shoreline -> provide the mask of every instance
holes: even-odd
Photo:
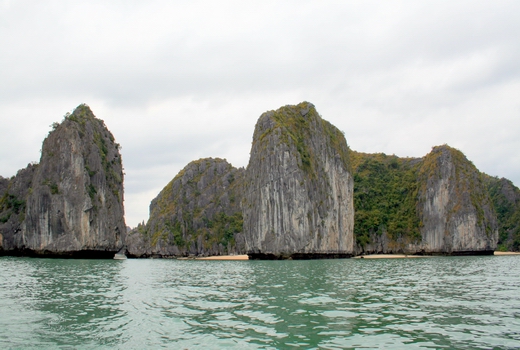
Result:
[[[508,251],[504,252],[500,251],[495,251],[494,254],[495,256],[499,256],[516,255],[520,255],[520,252],[514,252]]]
[[[396,259],[419,258],[426,258],[435,257],[432,255],[417,255],[395,254],[372,254],[368,255],[364,255],[351,257],[354,259]],[[240,261],[249,260],[248,255],[245,254],[241,255],[229,255],[213,256],[203,257],[183,258],[179,258],[179,260],[203,260],[226,261]],[[503,256],[520,255],[520,252],[507,252],[495,251],[494,254],[496,256]]]
[[[411,255],[403,254],[370,254],[368,255],[363,255],[352,257],[355,259],[395,259],[416,258],[427,258],[434,257],[431,255],[415,255],[409,254]]]
[[[234,261],[245,260],[249,260],[248,255],[243,254],[245,255],[226,255],[216,256],[200,257],[196,257],[178,258],[178,260],[218,260],[222,261],[223,260]]]

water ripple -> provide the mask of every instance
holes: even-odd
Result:
[[[441,348],[452,349],[520,348],[520,256],[508,257],[443,257],[424,259],[391,260],[255,261],[207,261],[133,260],[121,261],[0,258],[0,348],[92,349],[96,348],[267,349],[303,348],[316,349],[399,349]]]

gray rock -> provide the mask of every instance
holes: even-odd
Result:
[[[461,152],[448,146],[434,147],[431,153],[424,158],[418,177],[420,184],[418,204],[419,214],[423,225],[421,229],[422,241],[418,247],[408,247],[412,250],[418,250],[428,253],[441,253],[456,254],[493,252],[496,248],[498,239],[498,234],[496,218],[490,198],[480,172],[476,168]]]
[[[11,181],[7,195],[15,195],[18,200],[23,202],[23,210],[12,218],[13,214],[1,228],[3,239],[2,249],[16,253],[44,255],[97,256],[108,257],[123,246],[126,233],[123,204],[123,180],[122,161],[118,146],[102,120],[96,119],[87,105],[81,105],[71,114],[66,116],[61,124],[54,123],[55,128],[44,141],[40,163],[23,170]]]
[[[146,225],[140,225],[129,234],[127,241],[128,255],[135,257],[163,257],[198,256],[240,254],[244,253],[243,222],[240,204],[242,197],[242,181],[244,170],[234,168],[226,160],[220,159],[206,158],[191,162],[166,186],[152,202],[150,206],[150,217]]]
[[[244,217],[244,230],[247,251],[251,258],[301,258],[324,257],[345,257],[354,254],[353,220],[354,216],[353,199],[353,181],[349,170],[348,149],[344,136],[339,130],[321,118],[312,104],[304,102],[296,106],[285,106],[276,111],[265,112],[256,124],[250,158],[245,177],[245,194],[242,206]]]
[[[27,168],[19,170],[16,175],[10,179],[0,178],[0,254],[16,250],[21,248],[22,226],[25,220],[26,214],[27,195],[33,191],[32,184],[34,175],[39,166],[34,164],[29,164]]]
[[[380,253],[438,254],[491,254],[497,245],[497,222],[492,203],[481,173],[461,152],[446,145],[433,148],[431,153],[419,159],[373,154],[355,153],[356,227],[357,253],[369,254]]]
[[[503,178],[493,177],[486,175],[485,179],[497,216],[499,234],[498,249],[508,251],[520,251],[520,189],[513,184],[510,180]]]

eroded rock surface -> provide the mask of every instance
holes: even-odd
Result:
[[[485,176],[485,181],[489,190],[490,195],[496,211],[499,231],[499,236],[498,249],[505,251],[520,251],[520,189],[513,184],[510,180],[503,178]]]
[[[418,207],[422,225],[421,229],[422,241],[420,246],[425,253],[454,253],[458,254],[491,252],[496,249],[498,237],[497,223],[491,200],[481,174],[471,162],[459,151],[448,146],[433,147],[432,152],[425,157],[419,172],[419,181],[421,185],[419,190]]]
[[[343,135],[339,130],[320,117],[312,104],[305,102],[295,106],[286,106],[274,111],[264,113],[257,122],[254,133],[250,159],[245,176],[245,196],[242,207],[244,215],[244,230],[248,255],[253,258],[301,258],[324,257],[347,257],[354,253],[353,221],[354,217],[353,198],[353,181],[349,169],[348,148]]]
[[[123,176],[121,155],[112,135],[102,120],[96,118],[87,105],[81,105],[71,114],[66,116],[61,124],[55,123],[53,130],[44,141],[40,163],[22,170],[6,184],[3,179],[5,189],[0,209],[3,222],[0,227],[3,253],[66,256],[108,257],[123,246],[126,233],[123,204]]]
[[[434,147],[431,153],[422,158],[401,158],[379,154],[355,154],[355,170],[356,236],[358,253],[458,254],[491,254],[497,245],[498,235],[496,216],[483,176],[469,160],[459,151],[446,145]]]
[[[191,162],[166,186],[152,202],[150,206],[150,217],[146,225],[140,225],[130,233],[127,242],[129,256],[142,257],[154,256],[159,257],[182,256],[199,256],[237,254],[243,254],[245,250],[243,234],[243,220],[240,205],[242,197],[243,174],[244,170],[235,168],[225,160],[221,159],[206,158]]]

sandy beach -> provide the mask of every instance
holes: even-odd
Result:
[[[204,257],[198,257],[194,259],[196,260],[248,260],[248,255],[224,255],[220,256],[216,256]]]
[[[432,257],[430,256],[415,255],[395,254],[375,254],[371,255],[368,255],[356,256],[352,258],[361,259],[391,259],[410,258],[421,258]]]
[[[495,251],[494,254],[495,255],[499,256],[512,255],[520,255],[520,252],[509,252]]]
[[[380,259],[387,258],[419,258],[430,257],[428,256],[409,255],[399,254],[376,254],[372,255],[358,256],[352,258]],[[249,260],[247,255],[225,255],[221,256],[199,257],[193,259],[197,260]]]
[[[353,258],[357,258],[376,259],[389,258],[424,258],[433,257],[430,255],[414,255],[394,254],[373,254],[375,255],[371,255],[357,256]],[[494,255],[499,256],[516,255],[520,255],[520,252],[506,252],[496,251],[495,250]]]
[[[426,255],[416,255],[394,254],[373,254],[371,255],[355,256],[354,259],[393,259],[416,258],[426,258],[433,257]],[[247,255],[232,255],[212,256],[206,257],[184,258],[179,258],[182,260],[188,259],[199,260],[249,260]],[[495,251],[494,255],[500,256],[515,255],[520,255],[520,252],[505,252]]]

